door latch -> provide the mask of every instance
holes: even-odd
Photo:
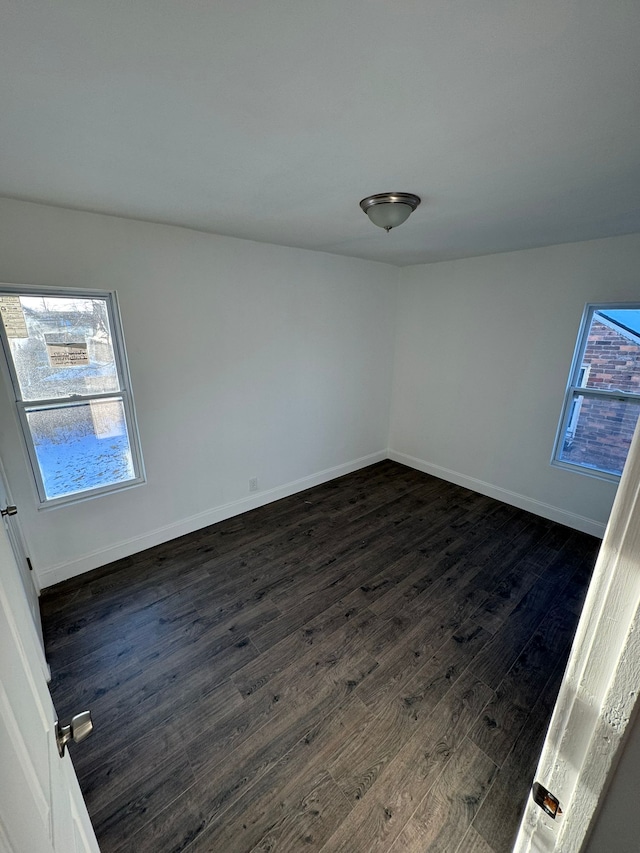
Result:
[[[557,816],[562,815],[562,810],[560,807],[559,800],[544,787],[539,782],[534,782],[532,789],[532,794],[534,802],[541,807],[543,811],[555,820]]]
[[[71,720],[69,725],[65,726],[61,726],[58,720],[56,723],[56,739],[58,750],[60,757],[64,757],[66,745],[72,740],[76,743],[81,742],[93,732],[93,724],[90,711],[85,711],[74,716]]]

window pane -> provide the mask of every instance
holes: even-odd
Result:
[[[580,396],[576,394],[571,404],[571,410],[559,457],[561,461],[575,464],[613,474],[621,474],[625,462],[640,410],[640,403],[633,401],[603,400]]]
[[[94,488],[124,482],[135,477],[122,397],[65,406],[39,409],[27,409],[27,416],[46,493],[48,499],[64,496]]]
[[[23,400],[44,400],[79,395],[109,393],[120,390],[116,368],[106,300],[101,298],[87,298],[11,295],[2,296],[2,315]]]
[[[582,366],[586,373],[583,380],[576,383],[583,387],[607,390],[620,390],[636,393],[640,393],[640,340],[633,330],[638,324],[638,310],[620,310],[611,313],[616,316],[609,318],[603,313],[595,312],[590,327]]]

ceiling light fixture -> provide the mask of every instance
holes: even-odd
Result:
[[[407,193],[396,192],[398,193],[384,193],[372,195],[360,201],[360,206],[376,226],[383,228],[388,232],[393,228],[405,222],[422,200],[416,195]]]

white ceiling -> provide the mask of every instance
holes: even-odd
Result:
[[[227,235],[384,261],[400,265],[441,260],[640,231],[640,0],[256,0],[0,0],[0,195],[180,225]],[[388,235],[371,224],[357,205],[362,196],[385,191],[409,191],[424,199],[407,223]]]

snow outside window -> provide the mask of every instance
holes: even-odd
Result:
[[[71,502],[145,482],[125,353],[115,294],[2,286],[0,290],[0,335],[15,396],[17,411],[30,459],[41,505],[45,506]]]

